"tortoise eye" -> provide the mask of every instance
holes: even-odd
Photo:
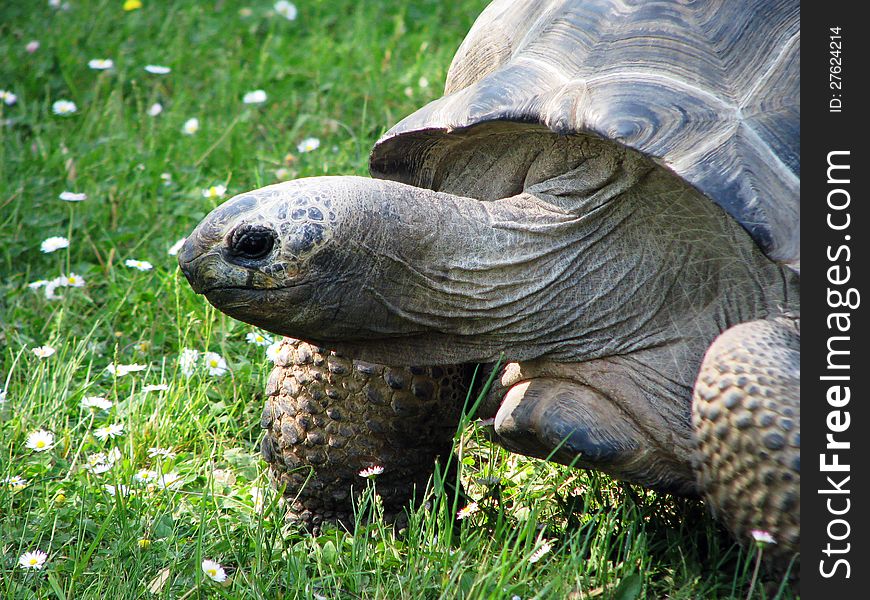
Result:
[[[259,259],[264,257],[272,250],[275,240],[275,234],[273,230],[264,226],[254,225],[244,226],[237,229],[232,233],[230,243],[230,250],[235,254],[250,259]]]

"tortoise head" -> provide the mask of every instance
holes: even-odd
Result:
[[[342,295],[343,277],[335,262],[340,261],[341,247],[335,239],[341,217],[348,208],[339,206],[347,195],[347,178],[322,178],[303,179],[270,186],[236,196],[212,211],[195,229],[187,239],[178,255],[180,267],[194,290],[203,295],[218,309],[237,319],[283,334],[304,337],[310,327],[324,333],[320,320],[330,295]]]

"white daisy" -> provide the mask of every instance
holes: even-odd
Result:
[[[228,370],[227,363],[218,353],[212,352],[206,352],[202,357],[209,375],[218,376],[223,376]]]
[[[756,529],[751,531],[751,535],[756,542],[760,544],[773,544],[777,543],[773,535],[769,532],[764,530],[760,530]]]
[[[297,146],[297,150],[301,153],[305,153],[310,152],[316,150],[320,146],[320,142],[318,138],[313,137],[309,137],[301,141]]]
[[[58,277],[48,282],[45,286],[44,294],[47,300],[54,300],[62,298],[54,292],[59,287],[63,287],[63,277]]]
[[[218,562],[208,559],[204,559],[201,564],[203,572],[211,579],[220,583],[225,581],[227,577],[224,569]]]
[[[48,431],[40,429],[34,432],[30,433],[27,439],[26,447],[37,452],[41,452],[46,451],[52,448],[54,444],[54,434]]]
[[[155,117],[161,114],[163,110],[163,106],[159,103],[153,103],[147,111],[147,114],[152,117]]]
[[[41,251],[44,253],[51,253],[57,250],[69,247],[69,241],[66,237],[58,236],[54,236],[46,239],[41,243]]]
[[[115,496],[119,494],[122,496],[129,496],[131,489],[127,486],[121,484],[117,486],[105,484],[104,488],[110,495]]]
[[[7,391],[4,389],[0,388],[0,405],[4,404],[6,402],[7,398]]]
[[[174,243],[168,250],[168,254],[172,256],[176,256],[180,250],[187,238],[183,237]]]
[[[17,95],[9,91],[5,90],[0,90],[0,101],[9,106],[14,105],[17,101]]]
[[[366,478],[372,478],[383,473],[384,471],[384,467],[376,465],[362,470],[357,474],[361,477]]]
[[[83,466],[85,470],[94,474],[101,474],[110,470],[116,461],[110,459],[106,453],[100,453],[89,454]]]
[[[67,100],[59,100],[53,103],[52,108],[53,113],[60,116],[67,116],[73,114],[77,111],[77,107],[74,102]]]
[[[173,459],[176,457],[176,453],[170,448],[154,447],[150,447],[147,451],[148,456],[152,458]]]
[[[122,377],[130,373],[143,371],[147,369],[147,365],[139,364],[135,363],[131,364],[117,364],[111,363],[107,366],[107,370],[113,375],[117,377]]]
[[[74,273],[69,273],[69,274],[61,276],[53,281],[53,282],[62,287],[73,287],[80,288],[86,285],[84,278]]]
[[[83,193],[77,193],[68,191],[64,191],[59,195],[59,199],[70,202],[77,202],[82,201],[87,199],[87,194]]]
[[[148,73],[162,75],[167,74],[171,72],[171,68],[167,66],[157,65],[146,65],[144,68]]]
[[[27,552],[19,556],[19,566],[24,569],[28,569],[41,570],[46,562],[48,556],[46,553],[39,550]]]
[[[40,42],[36,40],[30,40],[25,47],[26,51],[30,54],[34,53],[38,50],[40,46]]]
[[[43,359],[47,358],[55,354],[56,350],[52,347],[48,345],[44,345],[39,347],[33,348],[32,351],[38,358]]]
[[[28,288],[33,290],[38,289],[45,286],[49,283],[49,281],[44,279],[42,279],[27,284]]]
[[[533,564],[537,562],[546,554],[551,551],[552,547],[548,541],[544,541],[541,547],[536,550],[529,558],[529,563]]]
[[[418,81],[418,84],[420,88],[426,88],[429,86],[429,82],[427,78],[425,77],[420,77]]]
[[[165,391],[169,389],[169,386],[166,384],[150,384],[152,385],[147,385],[142,388],[142,393],[147,393],[157,391]]]
[[[472,502],[461,509],[457,513],[457,519],[461,520],[465,519],[478,512],[479,510],[478,504],[476,502]]]
[[[81,407],[86,408],[93,408],[101,410],[108,410],[113,406],[113,402],[101,396],[89,396],[83,398],[80,403]]]
[[[191,118],[185,122],[182,128],[182,132],[187,135],[193,135],[198,131],[200,127],[199,120],[196,118]]]
[[[226,186],[218,184],[202,190],[202,196],[206,198],[213,199],[219,199],[225,197],[227,189]]]
[[[16,475],[7,477],[2,482],[14,491],[19,491],[23,489],[28,485],[28,481],[21,477]]]
[[[274,342],[267,347],[265,352],[266,356],[272,363],[277,364],[281,360],[282,350],[282,342],[283,341],[279,340]]]
[[[273,339],[271,337],[258,332],[249,332],[246,336],[246,341],[249,343],[254,344],[258,346],[267,346],[273,343]]]
[[[164,186],[168,186],[172,185],[172,177],[171,173],[165,172],[160,174],[160,178],[162,181]]]
[[[156,478],[156,483],[159,488],[172,490],[177,489],[183,485],[182,477],[175,471],[161,475]]]
[[[194,372],[196,363],[199,357],[199,352],[194,349],[184,348],[181,352],[178,361],[181,372],[186,376],[191,376]]]
[[[291,21],[296,19],[298,12],[296,6],[292,3],[286,0],[280,0],[274,4],[274,9],[277,14]]]
[[[243,97],[243,104],[260,104],[266,102],[267,98],[266,91],[258,89],[247,93]]]
[[[145,484],[149,483],[153,483],[158,479],[158,474],[156,471],[147,469],[141,469],[134,474],[133,478],[136,482]]]
[[[125,259],[125,265],[130,268],[134,268],[141,271],[148,271],[154,268],[150,262],[141,260],[133,259]]]
[[[114,66],[112,59],[91,59],[88,63],[88,67],[94,70],[105,70],[112,69]]]
[[[121,424],[113,424],[97,428],[93,433],[93,435],[102,441],[122,435],[124,431],[124,426]]]

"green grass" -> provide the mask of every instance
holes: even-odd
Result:
[[[332,529],[314,537],[286,524],[258,452],[263,391],[270,367],[262,348],[244,341],[250,328],[213,311],[189,289],[167,250],[221,200],[203,197],[201,189],[226,184],[229,195],[284,179],[325,174],[365,174],[368,151],[381,132],[438,95],[453,53],[485,1],[300,0],[295,22],[271,14],[271,2],[145,2],[141,9],[125,13],[121,1],[71,1],[68,11],[51,8],[46,2],[4,2],[0,9],[0,88],[17,94],[17,104],[0,106],[0,387],[6,394],[0,413],[0,594],[9,598],[513,598],[743,598],[755,560],[733,544],[698,503],[663,497],[589,473],[515,456],[490,446],[473,426],[457,434],[463,485],[481,509],[469,518],[456,522],[454,498],[434,485],[429,503],[412,514],[409,526],[399,533],[374,520],[352,534]],[[217,352],[229,362],[226,375],[181,374],[177,359],[183,348]],[[65,273],[83,276],[86,286],[59,288],[53,301],[27,284]],[[87,471],[89,456],[118,448],[120,459],[102,475]],[[177,486],[137,484],[133,476],[141,470],[178,474]],[[28,435],[40,428],[54,433],[54,447],[39,453],[25,447]],[[208,580],[199,566],[203,559],[218,560],[230,576],[223,586]],[[49,554],[44,570],[22,570],[18,557],[36,548]],[[39,244],[50,236],[67,236],[70,248],[43,254]],[[359,506],[361,516],[377,515],[376,480]],[[116,377],[105,370],[110,363],[146,365],[145,370]],[[51,114],[53,101],[72,99],[79,111],[67,117]],[[242,104],[243,94],[254,89],[266,90],[269,101],[256,107]],[[93,433],[106,424],[123,424],[123,435],[102,441]],[[103,396],[114,404],[108,411],[80,407],[87,396]],[[86,65],[93,58],[113,58],[115,69],[95,72]],[[307,136],[321,140],[318,150],[300,154],[296,145]],[[65,190],[88,194],[84,202],[70,204],[57,198]],[[194,136],[181,134],[183,122],[196,116],[202,126]],[[126,259],[148,260],[155,268],[144,272],[125,266]],[[57,353],[41,360],[31,350],[48,343]],[[172,448],[172,458],[151,458],[149,447]],[[169,75],[147,74],[145,64],[169,65]],[[132,487],[128,496],[110,494],[105,485]],[[533,563],[528,559],[546,543],[552,549]],[[265,490],[261,509],[251,496],[254,490]],[[42,44],[32,55],[24,49],[30,39]],[[153,118],[146,111],[157,101],[163,113]],[[142,391],[153,384],[167,384],[168,390]],[[6,481],[15,476],[27,481],[18,487]]]

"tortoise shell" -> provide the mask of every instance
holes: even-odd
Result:
[[[692,185],[739,221],[772,260],[799,264],[800,101],[799,96],[799,1],[791,0],[650,1],[646,0],[497,0],[484,9],[459,49],[449,69],[444,96],[426,105],[394,126],[375,145],[370,160],[371,175],[438,190],[437,170],[459,138],[467,141],[481,125],[496,122],[515,125],[519,144],[531,125],[558,135],[589,135],[637,150]],[[509,135],[510,127],[501,127],[498,134]]]

